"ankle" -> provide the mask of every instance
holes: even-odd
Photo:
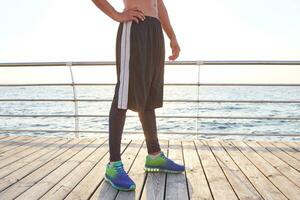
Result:
[[[153,158],[151,159],[156,158],[160,155],[161,151],[157,152],[151,153],[148,154],[150,158]]]
[[[115,161],[109,161],[109,164],[110,166],[116,163],[121,161],[122,160],[117,160]]]

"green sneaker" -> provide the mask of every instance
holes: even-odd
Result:
[[[104,175],[105,180],[111,184],[113,188],[118,189],[116,190],[128,191],[135,190],[136,186],[134,182],[133,181],[124,170],[122,160],[114,162],[111,166],[109,163],[107,163],[106,168],[105,177]]]
[[[184,171],[185,171],[185,166],[176,163],[172,160],[166,157],[162,151],[158,154],[160,155],[153,159],[148,155],[146,156],[146,160],[144,168],[145,171],[150,172],[163,172],[176,173],[180,173]]]

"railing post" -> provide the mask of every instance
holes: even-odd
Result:
[[[199,99],[200,93],[199,95],[200,83],[200,62],[197,62],[197,67],[198,71],[197,75],[198,73],[197,82],[197,111],[196,126],[196,132],[199,137],[198,127],[199,111]]]
[[[79,136],[79,124],[78,109],[78,105],[76,89],[75,84],[74,77],[72,69],[72,62],[67,62],[66,65],[67,66],[69,67],[71,77],[73,93],[74,106],[75,114],[75,137],[78,138]]]
[[[200,100],[200,76],[201,66],[204,65],[204,61],[198,60],[200,61],[196,61],[196,63],[198,67],[198,73],[197,88],[197,112],[196,127],[196,132],[199,137],[200,135],[200,133],[198,125],[199,114]]]

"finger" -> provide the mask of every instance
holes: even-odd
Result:
[[[178,58],[180,51],[179,49],[178,49],[175,51],[175,54]]]
[[[144,16],[139,13],[133,13],[133,17],[134,16],[138,18],[143,21],[144,21]]]
[[[134,14],[142,16],[142,18],[145,18],[145,16],[144,12],[137,8],[134,8],[127,10],[131,13],[136,13]]]
[[[175,60],[173,55],[171,56],[169,56],[169,60],[174,61]]]
[[[177,56],[173,55],[169,57],[171,57],[171,60],[175,60],[177,58],[175,57]]]
[[[132,10],[131,15],[137,17],[141,20],[143,21],[145,17],[144,15],[139,12],[135,11],[133,11]]]
[[[135,18],[137,21],[138,24],[139,20],[144,21],[143,19],[138,16],[132,15],[132,18]]]
[[[178,57],[178,55],[174,55],[173,58],[173,60],[176,60]]]
[[[134,22],[139,23],[139,21],[137,17],[133,16],[131,16],[131,20],[136,21]]]
[[[180,49],[177,45],[174,49],[174,51],[172,51],[173,55],[177,56],[178,58],[180,51]]]
[[[178,50],[174,55],[175,59],[178,58],[179,54]]]
[[[173,51],[172,49],[172,56],[176,56],[177,52],[178,51],[174,49]]]
[[[138,9],[133,9],[134,11],[139,12],[139,13],[144,15],[144,12],[142,10]]]
[[[172,56],[170,56],[172,60],[176,60],[174,59],[178,58],[179,54],[179,51],[174,50],[176,51],[172,52]]]
[[[145,17],[146,18],[144,13],[140,11],[141,12],[138,12],[144,21]]]
[[[173,54],[169,56],[170,61],[171,60],[174,60],[175,59],[175,55],[172,53]]]

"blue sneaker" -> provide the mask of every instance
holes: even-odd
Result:
[[[111,184],[113,188],[118,189],[116,190],[128,191],[135,190],[136,186],[134,182],[133,181],[124,170],[122,161],[120,160],[121,161],[117,161],[111,164],[107,163],[106,168],[105,177],[104,175],[105,180]]]
[[[185,166],[176,163],[172,160],[166,157],[162,151],[161,151],[159,155],[155,158],[151,158],[148,154],[146,157],[146,160],[144,168],[145,171],[150,172],[163,172],[176,173],[180,173],[184,171],[185,171]]]

